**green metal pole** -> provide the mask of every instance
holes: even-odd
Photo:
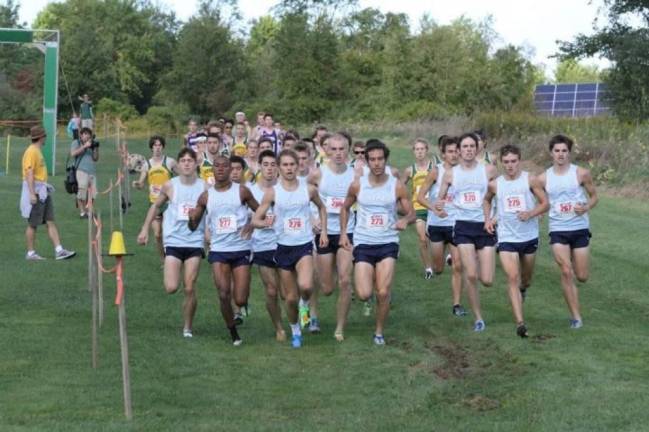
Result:
[[[58,79],[59,46],[59,42],[45,42],[45,49],[44,91],[43,102],[43,126],[47,134],[46,142],[43,151],[47,166],[48,172],[55,176],[55,167],[57,120]]]

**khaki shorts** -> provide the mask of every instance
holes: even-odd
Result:
[[[77,170],[76,175],[78,187],[77,199],[82,200],[87,200],[88,190],[91,189],[92,193],[90,198],[94,199],[97,195],[96,184],[96,177],[81,170]]]
[[[86,127],[94,131],[93,126],[93,119],[81,119],[81,128],[82,128]]]
[[[39,200],[33,205],[28,219],[28,223],[33,229],[40,225],[44,224],[49,221],[54,221],[54,210],[52,200],[50,195],[48,195],[45,202],[42,202]]]

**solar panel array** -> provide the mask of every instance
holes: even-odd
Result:
[[[545,84],[536,86],[534,101],[537,111],[542,114],[550,116],[573,117],[584,117],[610,114],[610,108],[609,103],[606,98],[607,89],[605,84],[599,83],[585,83],[577,84],[573,83],[571,84]]]

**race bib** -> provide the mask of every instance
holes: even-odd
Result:
[[[342,208],[344,203],[344,199],[343,198],[335,197],[327,197],[326,202],[327,213],[331,213],[340,214]]]
[[[298,235],[304,232],[305,228],[305,222],[303,218],[299,217],[295,217],[291,218],[284,218],[284,232],[289,235]]]
[[[162,189],[162,186],[160,185],[151,185],[149,187],[151,197],[157,198],[159,196]]]
[[[504,202],[504,207],[505,205],[504,211],[508,213],[514,213],[521,212],[526,210],[526,203],[524,195],[520,194],[514,195],[509,195],[505,197]]]
[[[237,220],[235,215],[225,215],[217,217],[216,230],[218,234],[224,234],[233,233],[237,231]]]
[[[466,191],[460,193],[460,204],[465,207],[469,207],[473,208],[480,207],[482,203],[481,195],[479,191]]]
[[[574,203],[569,201],[567,202],[559,202],[554,205],[554,212],[558,217],[563,218],[567,218],[575,216],[574,209]]]
[[[380,231],[388,229],[388,213],[374,213],[368,215],[366,219],[366,227],[367,229]]]
[[[177,220],[180,221],[188,221],[189,219],[189,215],[190,211],[194,209],[194,204],[190,202],[181,202],[183,203],[178,203],[177,212]]]

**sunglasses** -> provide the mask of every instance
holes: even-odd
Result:
[[[354,151],[354,154],[358,155],[365,154],[365,151]]]

